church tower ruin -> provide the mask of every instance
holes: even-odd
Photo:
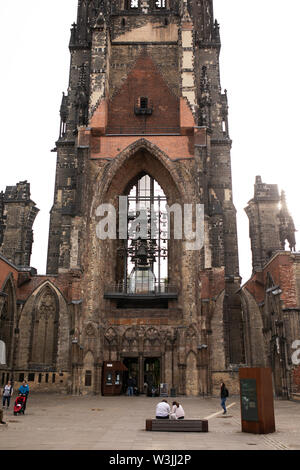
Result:
[[[56,144],[57,164],[54,201],[50,222],[47,275],[61,275],[71,272],[80,279],[73,333],[73,344],[81,346],[77,360],[73,361],[73,388],[78,389],[78,378],[92,373],[95,392],[100,390],[102,365],[108,361],[123,361],[141,389],[145,381],[169,384],[179,392],[196,395],[212,393],[218,385],[219,376],[224,379],[234,365],[245,363],[244,344],[240,304],[236,292],[240,286],[235,209],[232,197],[232,189],[227,94],[221,90],[219,65],[220,43],[219,25],[214,18],[212,0],[139,0],[95,1],[79,0],[77,22],[72,26],[70,44],[71,61],[69,87],[62,99],[60,135]],[[188,239],[178,240],[165,234],[174,232],[171,217],[169,228],[166,216],[166,205],[183,208],[185,204],[204,206],[204,246],[197,250],[188,250]],[[105,213],[98,209],[110,203],[120,215],[120,200],[128,209],[126,236],[120,237],[117,226],[115,239],[100,240],[97,234]],[[151,203],[156,207],[157,230],[155,236],[148,233],[144,239],[138,238],[132,228],[133,220],[143,208],[148,216]]]

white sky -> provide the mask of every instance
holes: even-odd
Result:
[[[256,175],[261,175],[264,182],[276,184],[286,191],[288,204],[296,225],[300,229],[300,216],[298,206],[300,173],[298,140],[300,103],[299,28],[300,4],[297,0],[255,0],[214,0],[215,16],[220,24],[222,45],[221,56],[221,87],[228,90],[230,135],[233,141],[232,162],[234,201],[238,215],[238,230],[241,274],[245,283],[252,271],[248,221],[244,208],[253,195],[253,187]],[[1,84],[0,91],[1,112],[0,119],[1,141],[0,191],[23,180],[30,181],[32,198],[40,209],[34,227],[35,240],[31,264],[38,269],[39,274],[45,273],[48,241],[49,213],[53,200],[56,154],[50,152],[54,147],[59,133],[59,110],[62,92],[67,91],[70,59],[68,47],[71,24],[76,20],[77,0],[52,0],[48,2],[37,0],[6,2],[0,1]],[[300,240],[299,234],[297,240],[299,250]]]

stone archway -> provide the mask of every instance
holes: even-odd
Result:
[[[4,301],[2,307],[0,310],[0,340],[4,341],[6,353],[6,367],[13,367],[13,361],[14,339],[15,338],[14,331],[16,319],[16,302],[15,289],[13,279],[9,276],[5,283],[3,287]]]

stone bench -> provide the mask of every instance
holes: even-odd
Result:
[[[147,419],[146,422],[146,431],[155,431],[178,432],[208,432],[208,420],[193,419],[173,420],[165,419],[159,420],[161,419]]]

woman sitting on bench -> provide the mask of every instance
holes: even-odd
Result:
[[[171,419],[184,419],[185,415],[184,409],[183,409],[182,405],[180,405],[177,401],[173,401],[172,406],[173,404],[171,414]]]

